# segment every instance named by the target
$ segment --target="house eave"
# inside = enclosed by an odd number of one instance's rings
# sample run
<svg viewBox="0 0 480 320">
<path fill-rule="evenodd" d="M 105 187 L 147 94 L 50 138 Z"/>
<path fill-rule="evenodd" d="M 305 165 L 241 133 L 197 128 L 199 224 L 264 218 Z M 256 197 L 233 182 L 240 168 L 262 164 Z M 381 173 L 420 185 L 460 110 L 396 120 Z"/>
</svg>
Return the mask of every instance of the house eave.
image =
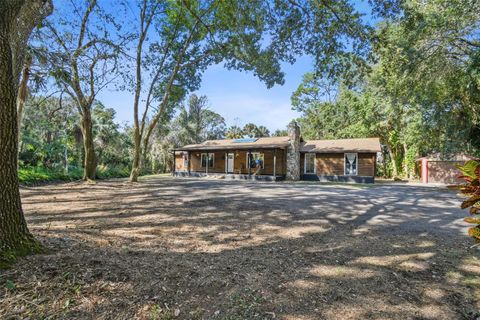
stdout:
<svg viewBox="0 0 480 320">
<path fill-rule="evenodd" d="M 219 146 L 203 146 L 187 147 L 183 147 L 174 149 L 174 151 L 214 151 L 237 150 L 244 150 L 267 149 L 284 149 L 289 146 L 287 145 L 289 144 L 278 144 L 272 145 L 268 144 L 270 145 L 241 145 L 235 146 L 237 145 Z"/>
<path fill-rule="evenodd" d="M 300 150 L 300 153 L 319 153 L 323 154 L 332 153 L 376 153 L 382 151 L 380 150 L 358 149 L 353 149 L 337 150 L 339 149 L 334 150 L 322 149 L 320 150 L 315 149 L 311 150 Z"/>
</svg>

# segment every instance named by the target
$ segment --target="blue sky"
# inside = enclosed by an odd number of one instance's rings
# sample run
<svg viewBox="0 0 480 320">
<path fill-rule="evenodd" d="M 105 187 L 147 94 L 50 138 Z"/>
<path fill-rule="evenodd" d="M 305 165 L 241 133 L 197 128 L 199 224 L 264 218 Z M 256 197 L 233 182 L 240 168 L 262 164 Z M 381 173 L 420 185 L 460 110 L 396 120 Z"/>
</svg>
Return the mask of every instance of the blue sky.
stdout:
<svg viewBox="0 0 480 320">
<path fill-rule="evenodd" d="M 222 64 L 209 67 L 203 75 L 201 88 L 194 93 L 201 95 L 207 95 L 209 102 L 209 108 L 223 116 L 228 126 L 235 124 L 241 126 L 249 122 L 266 126 L 272 132 L 277 129 L 284 129 L 289 122 L 300 114 L 291 109 L 290 96 L 300 83 L 304 73 L 312 70 L 312 59 L 306 56 L 298 59 L 294 65 L 283 64 L 282 68 L 285 73 L 285 84 L 281 86 L 275 86 L 270 89 L 251 73 L 225 69 Z M 132 107 L 133 99 L 133 94 L 129 92 L 121 92 L 111 89 L 105 89 L 98 97 L 105 105 L 116 110 L 116 120 L 120 123 L 131 123 L 133 115 Z"/>
<path fill-rule="evenodd" d="M 225 69 L 222 64 L 209 67 L 203 75 L 201 87 L 195 93 L 199 95 L 207 95 L 209 102 L 209 108 L 225 118 L 227 126 L 236 125 L 242 126 L 249 122 L 265 126 L 272 132 L 278 129 L 284 129 L 291 120 L 301 115 L 292 110 L 290 99 L 291 95 L 301 82 L 303 74 L 313 70 L 313 58 L 306 56 L 298 58 L 295 64 L 291 65 L 286 63 L 282 64 L 282 70 L 285 74 L 285 84 L 281 86 L 277 85 L 269 89 L 251 73 Z M 107 106 L 115 109 L 117 123 L 132 123 L 132 115 L 133 93 L 116 91 L 115 89 L 105 89 L 97 97 Z M 366 14 L 365 19 L 372 21 L 369 15 L 369 6 L 365 0 L 354 2 L 357 10 Z"/>
</svg>

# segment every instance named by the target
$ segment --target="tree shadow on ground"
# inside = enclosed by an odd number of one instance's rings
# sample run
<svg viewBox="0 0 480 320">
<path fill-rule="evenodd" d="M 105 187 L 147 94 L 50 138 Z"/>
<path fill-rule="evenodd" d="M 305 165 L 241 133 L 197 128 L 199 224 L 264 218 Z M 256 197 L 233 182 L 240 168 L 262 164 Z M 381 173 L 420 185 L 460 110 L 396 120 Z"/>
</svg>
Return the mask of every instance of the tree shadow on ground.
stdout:
<svg viewBox="0 0 480 320">
<path fill-rule="evenodd" d="M 363 188 L 354 186 L 256 183 L 179 179 L 151 179 L 139 184 L 122 184 L 106 181 L 93 186 L 74 184 L 28 190 L 22 193 L 30 228 L 53 249 L 51 254 L 27 257 L 13 269 L 2 274 L 2 280 L 8 279 L 18 284 L 17 288 L 2 294 L 1 313 L 25 315 L 31 313 L 39 317 L 54 315 L 66 318 L 95 318 L 116 319 L 176 317 L 182 319 L 384 319 L 449 319 L 474 317 L 478 308 L 478 293 L 480 262 L 464 233 L 465 225 L 459 221 L 464 214 L 458 209 L 455 195 L 444 190 L 408 187 L 384 186 Z"/>
</svg>

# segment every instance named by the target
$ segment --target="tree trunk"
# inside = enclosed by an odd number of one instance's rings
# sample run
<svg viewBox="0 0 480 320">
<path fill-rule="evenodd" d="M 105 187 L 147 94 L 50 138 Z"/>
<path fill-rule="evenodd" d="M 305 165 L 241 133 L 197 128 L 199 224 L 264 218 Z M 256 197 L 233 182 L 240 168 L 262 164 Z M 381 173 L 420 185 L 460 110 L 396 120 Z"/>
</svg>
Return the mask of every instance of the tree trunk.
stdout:
<svg viewBox="0 0 480 320">
<path fill-rule="evenodd" d="M 397 161 L 396 157 L 398 156 L 396 154 L 390 146 L 391 145 L 387 145 L 387 149 L 389 154 L 393 172 L 392 174 L 393 178 L 398 177 L 398 173 L 399 171 L 397 165 Z"/>
<path fill-rule="evenodd" d="M 83 134 L 81 129 L 77 126 L 75 126 L 73 131 L 75 139 L 76 160 L 76 166 L 77 168 L 81 168 L 83 164 L 83 155 L 82 151 L 83 147 Z"/>
<path fill-rule="evenodd" d="M 382 153 L 383 161 L 382 165 L 383 169 L 383 177 L 386 178 L 388 177 L 387 172 L 387 164 L 388 150 L 387 152 L 386 148 L 382 148 Z"/>
<path fill-rule="evenodd" d="M 30 69 L 32 62 L 32 55 L 27 55 L 25 59 L 24 65 L 22 73 L 22 77 L 19 86 L 17 98 L 17 116 L 18 140 L 20 144 L 21 138 L 21 127 L 23 118 L 24 110 L 25 103 L 28 92 L 28 83 L 30 75 Z"/>
<path fill-rule="evenodd" d="M 410 179 L 410 174 L 411 172 L 408 163 L 407 158 L 408 148 L 406 144 L 404 142 L 403 147 L 403 164 L 404 176 L 408 179 Z"/>
<path fill-rule="evenodd" d="M 22 62 L 17 60 L 23 58 L 23 52 L 15 52 L 11 45 L 16 39 L 11 37 L 19 36 L 17 30 L 11 30 L 15 25 L 23 5 L 32 5 L 19 2 L 12 2 L 6 1 L 0 3 L 0 165 L 0 268 L 6 265 L 17 257 L 36 252 L 41 251 L 41 246 L 29 231 L 23 213 L 21 202 L 17 169 L 18 139 L 17 105 L 16 101 L 17 95 L 19 73 L 14 66 Z M 20 44 L 22 39 L 17 39 Z"/>
<path fill-rule="evenodd" d="M 140 136 L 135 135 L 135 140 L 134 157 L 130 176 L 129 181 L 132 182 L 138 182 L 138 178 L 140 174 L 141 170 L 141 157 L 142 153 L 141 146 Z"/>
<path fill-rule="evenodd" d="M 84 107 L 81 122 L 81 126 L 83 138 L 84 154 L 84 171 L 83 180 L 95 180 L 96 176 L 96 171 L 97 161 L 94 148 L 93 129 L 93 125 L 90 110 L 90 108 Z"/>
<path fill-rule="evenodd" d="M 142 162 L 141 155 L 142 157 L 141 139 L 140 128 L 136 124 L 134 130 L 134 157 L 133 159 L 131 172 L 129 180 L 131 182 L 138 182 L 138 178 L 141 172 L 142 166 Z"/>
</svg>

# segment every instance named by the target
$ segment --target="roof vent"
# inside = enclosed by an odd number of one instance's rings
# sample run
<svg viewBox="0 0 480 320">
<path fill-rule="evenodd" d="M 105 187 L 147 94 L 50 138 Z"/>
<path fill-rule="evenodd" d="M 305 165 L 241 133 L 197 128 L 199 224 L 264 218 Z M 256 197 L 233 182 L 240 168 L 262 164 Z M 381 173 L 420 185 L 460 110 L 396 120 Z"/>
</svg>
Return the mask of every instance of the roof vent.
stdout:
<svg viewBox="0 0 480 320">
<path fill-rule="evenodd" d="M 257 141 L 259 139 L 257 138 L 244 138 L 240 139 L 235 139 L 234 138 L 233 143 L 252 143 Z"/>
</svg>

